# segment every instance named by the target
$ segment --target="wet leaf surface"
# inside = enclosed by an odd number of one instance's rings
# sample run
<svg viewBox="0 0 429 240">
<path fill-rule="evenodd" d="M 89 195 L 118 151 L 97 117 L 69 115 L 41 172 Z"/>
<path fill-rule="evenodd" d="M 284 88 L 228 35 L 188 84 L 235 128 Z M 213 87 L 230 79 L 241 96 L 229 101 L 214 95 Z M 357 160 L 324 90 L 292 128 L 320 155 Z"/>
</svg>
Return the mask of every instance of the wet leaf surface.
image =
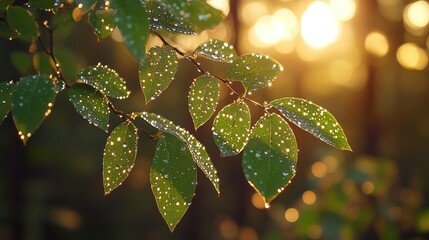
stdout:
<svg viewBox="0 0 429 240">
<path fill-rule="evenodd" d="M 232 64 L 228 67 L 227 74 L 229 80 L 236 81 L 241 81 L 246 89 L 249 91 L 254 91 L 265 87 L 270 86 L 280 72 L 283 71 L 283 67 L 275 60 L 266 55 L 254 53 L 241 56 L 235 59 Z"/>
<path fill-rule="evenodd" d="M 128 176 L 134 165 L 137 152 L 137 139 L 138 141 L 137 129 L 131 122 L 124 122 L 113 129 L 108 138 L 105 145 L 103 161 L 103 177 L 104 193 L 106 195 L 122 184 Z"/>
<path fill-rule="evenodd" d="M 55 93 L 55 87 L 51 79 L 46 75 L 33 75 L 31 76 L 23 77 L 17 84 L 12 100 L 12 110 L 14 121 L 21 139 L 25 144 L 27 141 L 40 125 L 46 116 L 50 114 L 56 94 Z"/>
<path fill-rule="evenodd" d="M 290 97 L 286 97 L 279 99 L 273 100 L 270 104 L 280 111 L 285 117 L 302 129 L 310 133 L 321 140 L 339 149 L 346 150 L 351 150 L 343 130 L 333 115 L 325 109 L 315 104 L 308 100 Z"/>
<path fill-rule="evenodd" d="M 214 167 L 212 162 L 203 145 L 192 135 L 186 130 L 159 115 L 152 113 L 144 112 L 139 113 L 134 113 L 139 115 L 146 121 L 154 127 L 164 132 L 170 133 L 178 138 L 184 142 L 188 148 L 192 155 L 193 160 L 211 182 L 215 188 L 218 194 L 220 194 L 219 185 L 219 180 L 216 169 Z"/>
<path fill-rule="evenodd" d="M 212 60 L 222 62 L 226 62 L 231 63 L 237 56 L 237 54 L 233 46 L 225 42 L 215 39 L 209 39 L 208 41 L 203 43 L 199 46 L 198 45 L 197 49 L 194 51 L 200 55 Z"/>
<path fill-rule="evenodd" d="M 0 125 L 6 116 L 7 116 L 11 109 L 12 105 L 12 97 L 16 87 L 16 86 L 12 81 L 10 82 L 1 82 L 0 85 Z"/>
<path fill-rule="evenodd" d="M 149 51 L 145 57 L 142 60 L 140 64 L 139 75 L 140 84 L 144 94 L 146 104 L 153 100 L 157 97 L 169 86 L 170 82 L 174 79 L 178 66 L 177 58 L 176 54 L 174 50 L 167 46 L 160 47 L 158 46 L 153 46 Z"/>
<path fill-rule="evenodd" d="M 190 113 L 193 120 L 195 129 L 199 128 L 202 125 L 211 118 L 218 104 L 220 93 L 220 87 L 218 82 L 216 78 L 210 76 L 206 76 L 202 75 L 195 79 L 191 86 L 188 97 L 188 104 Z"/>
<path fill-rule="evenodd" d="M 77 83 L 72 86 L 68 92 L 70 101 L 73 105 L 78 113 L 91 124 L 98 127 L 106 132 L 108 131 L 109 116 L 110 112 L 109 107 L 107 101 L 103 95 L 99 91 L 92 87 L 88 85 L 81 83 Z"/>
<path fill-rule="evenodd" d="M 252 128 L 249 141 L 244 150 L 242 166 L 245 176 L 251 185 L 263 198 L 266 204 L 272 201 L 277 195 L 281 193 L 295 175 L 298 152 L 297 144 L 293 133 L 289 125 L 278 115 L 274 113 L 272 114 L 266 114 L 260 118 Z"/>
<path fill-rule="evenodd" d="M 171 231 L 173 231 L 176 226 L 183 216 L 191 204 L 192 199 L 194 195 L 197 181 L 197 173 L 195 165 L 192 159 L 192 155 L 185 143 L 172 134 L 164 133 L 158 141 L 154 158 L 151 166 L 150 175 L 150 181 L 152 190 L 159 210 Z"/>
<path fill-rule="evenodd" d="M 213 133 L 214 139 L 216 144 L 220 150 L 222 156 L 232 156 L 237 154 L 241 152 L 245 146 L 248 140 L 249 133 L 251 121 L 251 117 L 249 108 L 246 103 L 242 102 L 235 102 L 228 105 L 221 110 L 216 117 L 213 124 Z"/>
</svg>

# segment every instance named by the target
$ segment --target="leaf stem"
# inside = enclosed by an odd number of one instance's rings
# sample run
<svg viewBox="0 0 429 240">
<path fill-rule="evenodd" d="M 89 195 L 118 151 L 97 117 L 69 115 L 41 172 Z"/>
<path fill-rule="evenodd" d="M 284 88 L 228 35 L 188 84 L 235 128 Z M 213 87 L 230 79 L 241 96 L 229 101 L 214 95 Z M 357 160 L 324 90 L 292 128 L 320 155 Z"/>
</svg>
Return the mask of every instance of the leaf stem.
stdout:
<svg viewBox="0 0 429 240">
<path fill-rule="evenodd" d="M 248 97 L 247 96 L 246 91 L 245 94 L 241 94 L 233 88 L 230 81 L 216 75 L 213 75 L 209 72 L 202 68 L 200 63 L 192 56 L 183 51 L 169 43 L 164 37 L 157 32 L 156 31 L 152 31 L 152 33 L 156 35 L 163 43 L 173 49 L 175 52 L 189 61 L 196 67 L 198 71 L 204 74 L 204 75 L 211 76 L 217 79 L 227 86 L 229 90 L 232 94 L 237 96 L 237 97 L 245 100 L 264 110 L 266 112 L 268 112 L 268 108 L 265 105 L 258 102 Z"/>
</svg>

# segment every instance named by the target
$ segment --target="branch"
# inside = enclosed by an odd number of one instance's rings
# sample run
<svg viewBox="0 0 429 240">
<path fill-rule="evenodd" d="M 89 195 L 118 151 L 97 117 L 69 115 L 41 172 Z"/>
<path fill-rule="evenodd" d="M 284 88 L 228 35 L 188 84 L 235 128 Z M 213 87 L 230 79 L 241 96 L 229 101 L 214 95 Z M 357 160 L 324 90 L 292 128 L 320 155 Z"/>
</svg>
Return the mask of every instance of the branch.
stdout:
<svg viewBox="0 0 429 240">
<path fill-rule="evenodd" d="M 63 82 L 67 88 L 71 88 L 71 85 L 68 84 L 62 73 L 60 65 L 57 61 L 55 57 L 54 50 L 54 39 L 53 35 L 54 29 L 49 27 L 48 22 L 44 20 L 41 24 L 48 33 L 49 35 L 49 48 L 44 44 L 40 36 L 38 36 L 38 41 L 43 50 L 47 54 L 54 64 L 57 78 Z M 117 109 L 107 96 L 103 93 L 102 93 L 106 100 L 110 109 L 113 113 L 121 118 L 127 122 L 132 122 L 136 117 L 132 114 L 127 114 L 122 111 Z M 154 135 L 150 134 L 146 131 L 140 127 L 136 126 L 137 129 L 142 132 L 151 139 L 154 140 L 158 139 L 163 133 L 158 132 Z"/>
<path fill-rule="evenodd" d="M 266 112 L 268 112 L 265 104 L 262 104 L 254 100 L 247 97 L 245 92 L 243 95 L 238 92 L 231 86 L 231 82 L 228 80 L 212 74 L 201 67 L 200 63 L 195 60 L 195 58 L 183 51 L 179 49 L 171 44 L 162 36 L 157 32 L 153 31 L 154 34 L 166 45 L 173 49 L 176 53 L 180 55 L 189 61 L 196 67 L 198 71 L 208 76 L 211 76 L 217 79 L 226 85 L 232 94 L 237 96 L 237 97 L 245 100 L 264 110 Z"/>
</svg>

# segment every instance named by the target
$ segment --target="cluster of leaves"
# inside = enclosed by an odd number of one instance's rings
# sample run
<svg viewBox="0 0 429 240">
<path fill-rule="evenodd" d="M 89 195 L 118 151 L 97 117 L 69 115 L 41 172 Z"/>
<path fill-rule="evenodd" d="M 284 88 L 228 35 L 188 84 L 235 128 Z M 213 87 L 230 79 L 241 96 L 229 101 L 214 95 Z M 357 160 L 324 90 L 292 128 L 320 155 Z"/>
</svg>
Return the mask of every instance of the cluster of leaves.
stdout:
<svg viewBox="0 0 429 240">
<path fill-rule="evenodd" d="M 40 46 L 51 60 L 51 75 L 39 74 L 23 77 L 17 82 L 0 82 L 0 116 L 1 122 L 11 112 L 20 137 L 24 145 L 48 115 L 58 93 L 67 91 L 69 99 L 78 113 L 90 123 L 105 131 L 109 132 L 109 118 L 111 111 L 124 120 L 112 129 L 106 141 L 103 160 L 103 181 L 106 195 L 122 184 L 133 167 L 137 152 L 139 131 L 158 141 L 150 172 L 150 182 L 159 210 L 172 231 L 187 210 L 194 195 L 196 184 L 196 166 L 204 173 L 219 194 L 219 179 L 215 168 L 204 146 L 188 131 L 163 117 L 150 112 L 125 113 L 115 108 L 109 98 L 126 99 L 130 93 L 123 78 L 114 70 L 101 64 L 85 67 L 74 78 L 74 84 L 69 84 L 63 76 L 61 66 L 55 57 L 52 45 L 53 37 L 50 17 L 40 20 L 38 12 L 49 13 L 51 17 L 63 13 L 62 9 L 72 9 L 86 16 L 96 35 L 101 39 L 107 37 L 115 28 L 119 29 L 129 50 L 140 62 L 139 74 L 140 84 L 147 103 L 154 100 L 167 88 L 178 70 L 178 54 L 191 62 L 202 75 L 196 78 L 190 87 L 188 98 L 189 110 L 196 130 L 215 115 L 220 94 L 220 84 L 225 84 L 231 93 L 236 96 L 235 100 L 218 111 L 213 121 L 212 134 L 222 156 L 233 156 L 242 152 L 242 169 L 251 186 L 259 193 L 268 205 L 279 194 L 295 175 L 298 152 L 297 141 L 286 119 L 336 148 L 350 150 L 342 128 L 331 114 L 323 108 L 303 99 L 287 97 L 262 104 L 250 99 L 251 92 L 270 86 L 283 68 L 277 61 L 268 56 L 256 53 L 238 56 L 232 45 L 215 39 L 210 39 L 196 48 L 194 52 L 189 54 L 170 44 L 163 35 L 170 34 L 195 34 L 218 25 L 224 18 L 221 12 L 201 0 L 149 0 L 145 1 L 125 0 L 104 1 L 88 0 L 63 1 L 59 0 L 29 1 L 25 6 L 15 6 L 11 0 L 0 2 L 0 32 L 3 37 L 20 40 Z M 226 79 L 211 74 L 203 69 L 197 61 L 195 55 L 215 61 L 228 63 Z M 251 115 L 248 104 L 253 104 L 263 109 L 265 114 L 251 127 Z M 151 135 L 136 125 L 135 118 L 141 118 L 160 131 L 155 135 Z M 145 47 L 150 34 L 158 36 L 164 44 L 160 46 L 151 46 L 147 53 Z M 50 46 L 46 47 L 40 37 L 42 29 L 50 35 Z M 242 83 L 244 91 L 240 92 L 232 87 L 232 80 Z"/>
</svg>

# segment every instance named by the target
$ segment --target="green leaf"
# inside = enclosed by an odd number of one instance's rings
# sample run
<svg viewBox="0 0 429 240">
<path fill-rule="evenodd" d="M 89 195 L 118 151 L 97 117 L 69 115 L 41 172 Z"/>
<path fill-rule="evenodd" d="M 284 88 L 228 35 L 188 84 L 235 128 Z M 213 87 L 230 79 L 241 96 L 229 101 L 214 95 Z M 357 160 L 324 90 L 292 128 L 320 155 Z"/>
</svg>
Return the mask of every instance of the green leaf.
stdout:
<svg viewBox="0 0 429 240">
<path fill-rule="evenodd" d="M 106 142 L 103 155 L 103 177 L 104 193 L 106 195 L 122 184 L 123 182 L 128 176 L 134 165 L 137 152 L 138 139 L 137 128 L 130 122 L 124 122 L 113 129 Z"/>
<path fill-rule="evenodd" d="M 19 38 L 26 41 L 31 42 L 37 38 L 38 34 L 38 28 L 36 23 L 31 13 L 24 8 L 15 6 L 16 7 L 10 7 L 7 12 L 7 21 L 12 30 L 13 30 L 17 33 Z"/>
<path fill-rule="evenodd" d="M 14 1 L 15 0 L 0 0 L 0 13 L 2 10 L 6 10 Z"/>
<path fill-rule="evenodd" d="M 12 97 L 16 87 L 16 86 L 12 81 L 10 82 L 1 82 L 0 85 L 0 125 L 4 119 L 10 111 L 12 106 Z"/>
<path fill-rule="evenodd" d="M 0 21 L 0 36 L 6 38 L 10 40 L 17 37 L 17 33 L 12 30 L 5 21 Z"/>
<path fill-rule="evenodd" d="M 241 56 L 235 59 L 232 64 L 228 68 L 227 75 L 230 80 L 237 81 L 241 81 L 246 89 L 250 91 L 254 91 L 267 86 L 270 86 L 276 77 L 284 68 L 275 60 L 266 55 L 253 53 Z"/>
<path fill-rule="evenodd" d="M 207 76 L 203 75 L 196 78 L 192 84 L 189 92 L 188 101 L 189 110 L 194 123 L 195 130 L 202 125 L 207 121 L 208 121 L 215 111 L 217 106 L 220 94 L 220 87 L 217 79 L 211 76 Z"/>
<path fill-rule="evenodd" d="M 248 180 L 250 185 L 262 196 L 267 206 L 275 197 L 283 191 L 295 174 L 298 152 L 297 144 L 293 133 L 289 125 L 278 115 L 274 113 L 272 114 L 266 114 L 260 118 L 252 128 L 249 141 L 244 150 L 243 155 L 243 160 L 242 165 L 245 176 Z"/>
<path fill-rule="evenodd" d="M 175 136 L 164 132 L 158 141 L 154 158 L 151 166 L 150 177 L 151 187 L 159 210 L 171 231 L 173 231 L 176 226 L 186 212 L 190 205 L 195 192 L 197 180 L 197 174 L 195 165 L 192 159 L 192 155 L 184 142 L 183 142 Z"/>
<path fill-rule="evenodd" d="M 146 11 L 145 3 L 143 1 L 133 0 L 112 0 L 111 4 L 114 9 L 116 9 L 116 13 L 114 19 L 131 53 L 138 59 L 142 59 L 145 55 L 145 48 L 149 35 L 149 26 L 148 17 Z"/>
<path fill-rule="evenodd" d="M 51 79 L 46 75 L 33 75 L 21 78 L 16 87 L 12 100 L 12 110 L 14 121 L 20 137 L 24 144 L 38 128 L 46 116 L 51 112 L 51 108 L 55 99 L 55 87 Z"/>
<path fill-rule="evenodd" d="M 288 97 L 274 100 L 270 104 L 280 111 L 285 117 L 302 129 L 312 134 L 321 140 L 339 149 L 346 150 L 351 150 L 343 130 L 333 115 L 325 109 L 307 100 L 297 98 Z"/>
<path fill-rule="evenodd" d="M 99 1 L 96 5 L 95 9 L 89 13 L 88 18 L 89 18 L 89 22 L 95 33 L 98 37 L 103 38 L 104 38 L 110 35 L 113 31 L 116 26 L 114 19 L 115 11 L 115 10 L 105 5 L 105 1 Z"/>
<path fill-rule="evenodd" d="M 114 70 L 106 66 L 99 64 L 95 66 L 90 66 L 83 69 L 78 73 L 77 79 L 87 84 L 92 86 L 101 92 L 109 96 L 114 98 L 123 99 L 128 97 L 130 93 L 127 89 L 125 83 L 124 79 L 120 77 L 118 73 Z"/>
<path fill-rule="evenodd" d="M 72 86 L 69 91 L 69 100 L 74 106 L 77 112 L 85 119 L 87 119 L 90 124 L 93 124 L 98 127 L 107 132 L 108 128 L 109 116 L 110 112 L 108 104 L 106 99 L 99 91 L 92 87 L 88 85 L 81 83 L 77 83 Z"/>
<path fill-rule="evenodd" d="M 178 14 L 173 11 L 167 6 L 161 2 L 157 0 L 149 0 L 146 4 L 147 8 L 147 12 L 149 17 L 149 23 L 151 28 L 155 30 L 161 29 L 167 31 L 179 33 L 192 35 L 196 35 L 196 32 L 192 29 L 192 25 L 183 21 L 183 18 Z"/>
<path fill-rule="evenodd" d="M 164 0 L 164 3 L 181 16 L 184 20 L 192 25 L 194 30 L 198 32 L 201 32 L 207 29 L 214 28 L 223 21 L 224 17 L 221 11 L 214 8 L 208 4 L 204 1 L 198 0 L 189 0 L 185 1 L 181 0 Z"/>
<path fill-rule="evenodd" d="M 153 46 L 142 60 L 140 64 L 139 73 L 139 78 L 141 87 L 144 93 L 146 105 L 150 101 L 155 99 L 158 96 L 168 87 L 170 83 L 173 79 L 178 67 L 177 57 L 174 50 L 167 46 L 160 47 L 158 46 Z"/>
<path fill-rule="evenodd" d="M 196 48 L 195 52 L 207 58 L 215 61 L 232 63 L 231 62 L 237 57 L 237 54 L 233 46 L 225 42 L 215 39 L 209 39 L 209 40 L 203 43 L 199 46 Z"/>
<path fill-rule="evenodd" d="M 33 64 L 35 69 L 41 74 L 50 74 L 54 71 L 53 70 L 49 56 L 42 52 L 38 52 L 38 53 L 33 54 Z"/>
<path fill-rule="evenodd" d="M 31 6 L 31 8 L 50 9 L 55 7 L 59 5 L 60 3 L 60 1 L 58 0 L 29 0 L 28 3 L 29 6 Z"/>
<path fill-rule="evenodd" d="M 206 151 L 204 146 L 192 135 L 186 130 L 176 125 L 172 122 L 156 114 L 146 112 L 142 112 L 137 114 L 154 127 L 160 130 L 171 134 L 175 136 L 184 142 L 187 146 L 192 155 L 194 161 L 197 165 L 211 182 L 215 188 L 215 189 L 220 195 L 219 184 L 219 179 L 217 175 L 217 172 L 213 165 L 209 156 Z"/>
<path fill-rule="evenodd" d="M 59 63 L 62 75 L 67 79 L 70 79 L 75 78 L 78 73 L 79 69 L 78 67 L 83 62 L 77 58 L 76 54 L 69 49 L 68 48 L 60 47 L 55 47 L 54 45 L 54 49 L 56 60 Z M 54 64 L 51 65 L 54 66 Z"/>
<path fill-rule="evenodd" d="M 214 139 L 217 145 L 221 152 L 221 156 L 232 156 L 237 154 L 241 152 L 245 146 L 248 140 L 249 133 L 251 122 L 251 117 L 249 108 L 246 103 L 241 101 L 232 103 L 226 106 L 219 112 L 214 121 L 212 131 L 213 129 L 213 133 Z"/>
<path fill-rule="evenodd" d="M 32 61 L 31 57 L 27 52 L 19 51 L 15 51 L 11 53 L 11 61 L 17 70 L 22 74 L 24 74 L 29 71 L 32 65 Z"/>
</svg>

